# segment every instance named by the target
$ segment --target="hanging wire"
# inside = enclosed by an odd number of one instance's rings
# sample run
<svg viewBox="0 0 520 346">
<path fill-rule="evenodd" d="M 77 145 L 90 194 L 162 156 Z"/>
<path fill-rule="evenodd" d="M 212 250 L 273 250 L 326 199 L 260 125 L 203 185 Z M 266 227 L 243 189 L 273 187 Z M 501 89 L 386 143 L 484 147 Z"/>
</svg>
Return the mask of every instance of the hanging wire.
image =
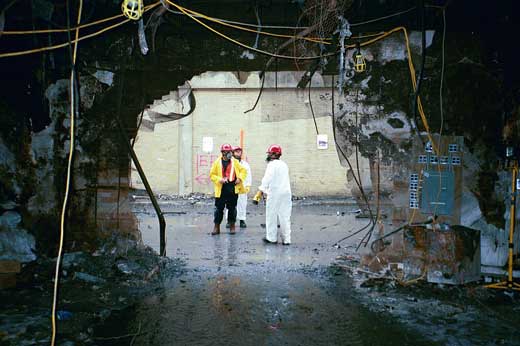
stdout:
<svg viewBox="0 0 520 346">
<path fill-rule="evenodd" d="M 52 29 L 30 30 L 12 30 L 0 31 L 0 35 L 22 35 L 35 34 L 56 33 L 60 33 L 71 32 L 100 24 L 120 18 L 124 17 L 123 13 L 116 15 L 98 20 L 90 23 L 86 23 L 75 27 L 70 27 L 62 29 Z M 145 7 L 145 12 L 155 7 L 161 3 L 159 1 Z"/>
<path fill-rule="evenodd" d="M 311 94 L 312 80 L 313 74 L 310 75 L 308 89 L 308 98 L 309 104 L 313 119 L 315 127 L 316 133 L 316 135 L 319 135 L 319 131 L 318 128 L 314 111 L 311 98 Z"/>
<path fill-rule="evenodd" d="M 60 234 L 58 251 L 58 255 L 56 260 L 56 264 L 54 280 L 53 299 L 51 317 L 52 329 L 51 342 L 51 346 L 55 345 L 57 330 L 56 318 L 60 270 L 63 248 L 65 232 L 65 220 L 70 190 L 70 186 L 72 171 L 72 165 L 75 141 L 75 96 L 75 78 L 75 68 L 77 53 L 79 30 L 80 27 L 76 27 L 75 40 L 71 63 L 70 86 L 70 133 L 69 152 L 67 170 L 65 192 L 61 213 L 60 224 Z M 79 5 L 77 19 L 77 26 L 80 24 L 83 5 L 83 0 L 79 0 Z M 68 6 L 68 0 L 67 3 L 67 20 L 69 15 Z"/>
<path fill-rule="evenodd" d="M 308 41 L 313 42 L 327 44 L 332 44 L 329 42 L 327 42 L 320 38 L 316 38 L 296 35 L 291 35 L 279 34 L 263 31 L 262 30 L 263 26 L 260 24 L 256 25 L 257 30 L 247 28 L 243 26 L 231 24 L 221 20 L 206 15 L 173 3 L 172 1 L 166 0 L 166 2 L 180 9 L 186 15 L 185 11 L 195 18 L 199 18 L 207 20 L 221 25 L 248 32 L 255 33 L 258 35 L 265 35 L 274 37 L 299 39 Z M 170 7 L 165 7 L 168 12 L 176 13 Z M 256 18 L 259 20 L 259 17 Z"/>
<path fill-rule="evenodd" d="M 265 78 L 266 72 L 264 69 L 259 75 L 262 80 L 260 89 L 256 100 L 252 108 L 249 109 L 243 112 L 246 114 L 254 110 L 257 106 L 262 95 L 264 89 L 264 85 L 266 77 Z"/>
<path fill-rule="evenodd" d="M 442 136 L 443 130 L 444 121 L 443 104 L 443 85 L 444 81 L 445 61 L 445 47 L 446 25 L 446 18 L 445 13 L 446 9 L 444 8 L 442 9 L 443 25 L 443 31 L 442 38 L 441 53 L 442 51 L 441 60 L 441 72 L 439 92 L 440 108 L 440 117 L 441 121 L 440 130 L 440 136 Z"/>
<path fill-rule="evenodd" d="M 253 47 L 236 40 L 222 33 L 205 23 L 195 17 L 185 9 L 181 6 L 169 0 L 164 0 L 168 3 L 177 8 L 182 12 L 193 20 L 209 30 L 231 42 L 237 45 L 255 52 L 273 57 L 283 58 L 287 59 L 310 60 L 320 59 L 322 56 L 316 56 L 296 57 L 272 53 L 262 50 Z M 336 54 L 336 52 L 330 53 L 324 56 L 332 56 Z"/>
<path fill-rule="evenodd" d="M 352 23 L 351 26 L 359 26 L 368 24 L 383 20 L 404 14 L 412 11 L 416 9 L 418 7 L 414 6 L 406 10 L 398 12 L 385 16 L 380 17 L 365 21 L 356 23 Z"/>
<path fill-rule="evenodd" d="M 360 229 L 349 235 L 335 242 L 334 246 L 338 246 L 342 242 L 347 239 L 363 231 L 370 226 L 374 224 L 373 216 L 368 199 L 360 182 L 354 173 L 353 167 L 350 161 L 345 153 L 339 144 L 337 140 L 336 131 L 335 108 L 334 101 L 334 78 L 333 76 L 331 89 L 332 91 L 332 114 L 333 136 L 335 145 L 338 150 L 347 163 L 351 172 L 353 172 L 352 176 L 362 195 L 363 200 L 366 204 L 370 214 L 370 220 L 368 224 Z"/>
</svg>

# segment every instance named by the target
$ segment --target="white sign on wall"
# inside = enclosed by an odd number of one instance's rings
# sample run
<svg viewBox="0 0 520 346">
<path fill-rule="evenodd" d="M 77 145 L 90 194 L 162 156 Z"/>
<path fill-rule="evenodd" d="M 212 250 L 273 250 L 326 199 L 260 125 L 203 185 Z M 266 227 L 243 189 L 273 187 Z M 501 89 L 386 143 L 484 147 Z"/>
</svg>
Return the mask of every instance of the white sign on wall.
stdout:
<svg viewBox="0 0 520 346">
<path fill-rule="evenodd" d="M 213 137 L 203 137 L 202 144 L 202 151 L 206 153 L 211 153 L 213 150 L 214 145 L 213 142 Z"/>
<path fill-rule="evenodd" d="M 319 134 L 316 138 L 317 142 L 317 148 L 320 149 L 328 149 L 328 136 L 323 134 Z"/>
</svg>

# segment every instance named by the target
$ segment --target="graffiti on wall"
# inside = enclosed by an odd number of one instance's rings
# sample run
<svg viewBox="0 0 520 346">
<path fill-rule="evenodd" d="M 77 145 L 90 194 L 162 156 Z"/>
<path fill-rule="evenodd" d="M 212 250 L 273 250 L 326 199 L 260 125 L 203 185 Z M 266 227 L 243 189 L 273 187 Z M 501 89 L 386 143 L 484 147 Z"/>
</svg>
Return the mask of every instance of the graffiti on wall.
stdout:
<svg viewBox="0 0 520 346">
<path fill-rule="evenodd" d="M 196 184 L 202 185 L 206 185 L 210 184 L 210 180 L 209 173 L 212 163 L 218 158 L 218 154 L 212 154 L 200 153 L 196 155 L 195 161 L 196 163 L 195 177 L 194 179 Z"/>
</svg>

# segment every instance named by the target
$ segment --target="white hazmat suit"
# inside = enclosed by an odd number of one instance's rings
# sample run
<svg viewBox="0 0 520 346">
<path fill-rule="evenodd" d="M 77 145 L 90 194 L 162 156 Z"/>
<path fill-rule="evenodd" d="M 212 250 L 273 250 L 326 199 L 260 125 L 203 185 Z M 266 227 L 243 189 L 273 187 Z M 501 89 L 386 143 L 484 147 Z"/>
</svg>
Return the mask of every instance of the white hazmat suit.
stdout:
<svg viewBox="0 0 520 346">
<path fill-rule="evenodd" d="M 237 220 L 241 220 L 244 221 L 246 220 L 247 198 L 247 193 L 243 193 L 245 194 L 239 194 L 238 196 L 237 207 Z M 252 183 L 251 169 L 249 164 L 245 161 L 241 159 L 240 163 L 247 171 L 247 176 L 244 182 L 244 187 L 245 187 L 248 192 Z"/>
<path fill-rule="evenodd" d="M 280 225 L 282 242 L 285 244 L 291 244 L 291 223 L 290 221 L 292 209 L 292 195 L 291 191 L 288 165 L 280 159 L 274 159 L 268 163 L 265 173 L 259 188 L 263 193 L 267 195 L 266 210 L 266 239 L 271 242 L 277 242 L 277 218 L 279 219 Z"/>
</svg>

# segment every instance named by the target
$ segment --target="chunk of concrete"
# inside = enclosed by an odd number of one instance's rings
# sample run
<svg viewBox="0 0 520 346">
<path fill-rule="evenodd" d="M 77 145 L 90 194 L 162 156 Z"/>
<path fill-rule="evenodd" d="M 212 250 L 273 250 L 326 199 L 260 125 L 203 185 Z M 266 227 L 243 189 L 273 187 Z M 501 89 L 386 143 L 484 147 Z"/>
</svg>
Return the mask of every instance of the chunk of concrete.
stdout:
<svg viewBox="0 0 520 346">
<path fill-rule="evenodd" d="M 21 221 L 21 215 L 14 211 L 8 211 L 3 213 L 0 217 L 0 229 L 16 229 L 20 223 Z"/>
<path fill-rule="evenodd" d="M 12 210 L 16 208 L 17 206 L 16 202 L 12 201 L 5 201 L 0 204 L 0 208 L 6 210 Z"/>
<path fill-rule="evenodd" d="M 11 211 L 3 213 L 0 217 L 0 260 L 9 260 L 18 261 L 23 263 L 32 261 L 36 259 L 33 249 L 35 249 L 35 238 L 25 230 L 18 227 L 21 221 L 21 217 L 18 213 Z"/>
<path fill-rule="evenodd" d="M 90 283 L 103 283 L 106 281 L 105 280 L 96 276 L 91 275 L 86 273 L 80 272 L 76 272 L 74 275 L 74 279 L 75 279 Z"/>
</svg>

